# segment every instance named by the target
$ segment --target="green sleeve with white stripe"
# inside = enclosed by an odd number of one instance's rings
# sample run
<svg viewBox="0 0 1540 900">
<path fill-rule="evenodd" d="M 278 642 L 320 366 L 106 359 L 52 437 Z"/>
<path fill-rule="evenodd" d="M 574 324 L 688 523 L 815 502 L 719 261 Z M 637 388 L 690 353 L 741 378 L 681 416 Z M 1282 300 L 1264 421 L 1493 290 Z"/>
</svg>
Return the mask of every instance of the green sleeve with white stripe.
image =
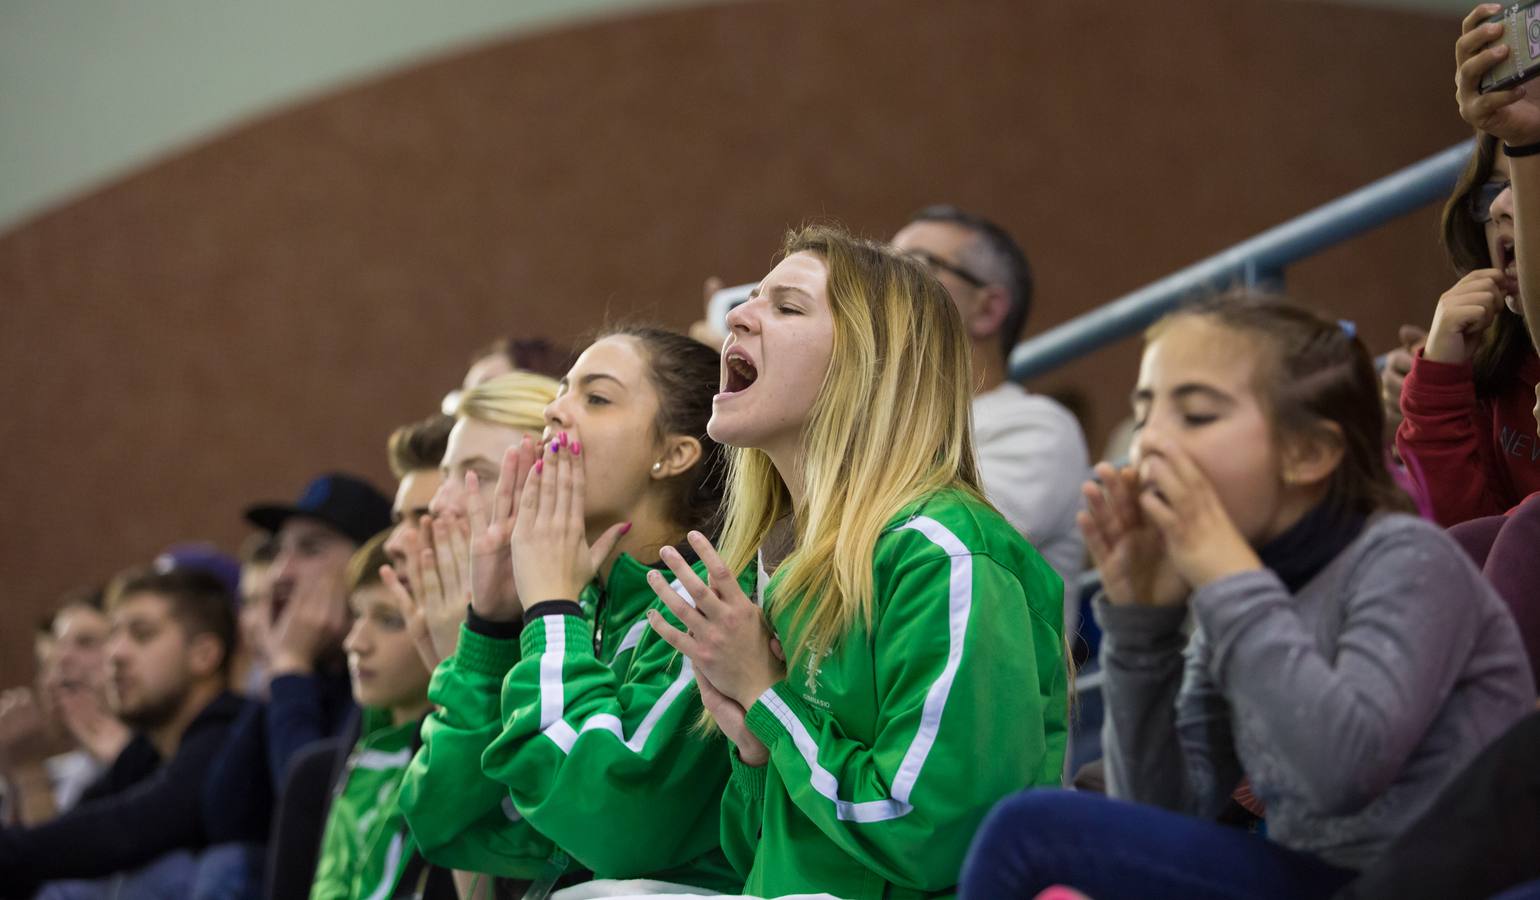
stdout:
<svg viewBox="0 0 1540 900">
<path fill-rule="evenodd" d="M 947 555 L 901 558 L 898 572 L 875 571 L 873 635 L 853 634 L 871 668 L 876 704 L 868 734 L 858 738 L 845 730 L 832 711 L 804 700 L 797 686 L 803 667 L 761 695 L 747 713 L 747 726 L 768 746 L 779 786 L 798 810 L 828 840 L 892 884 L 927 892 L 955 887 L 966 851 L 984 816 L 996 801 L 1029 785 L 1058 784 L 1063 750 L 1050 747 L 1050 704 L 1063 702 L 1063 676 L 1040 685 L 1038 656 L 1058 643 L 1057 633 L 1033 615 L 1019 577 L 986 556 L 959 546 Z M 1048 670 L 1062 672 L 1062 656 L 1055 657 Z"/>
<path fill-rule="evenodd" d="M 731 776 L 722 798 L 720 839 L 727 861 L 740 876 L 747 878 L 759 846 L 765 792 L 766 766 L 753 767 L 743 763 L 735 748 L 729 746 L 729 757 Z"/>
<path fill-rule="evenodd" d="M 401 785 L 400 805 L 424 858 L 442 867 L 518 879 L 531 879 L 537 876 L 555 847 L 528 823 L 519 819 L 502 786 L 481 773 L 480 756 L 500 731 L 499 694 L 501 680 L 518 657 L 518 641 L 487 638 L 462 626 L 456 654 L 443 661 L 433 673 L 428 697 L 438 707 L 422 725 L 422 743 Z"/>
<path fill-rule="evenodd" d="M 718 848 L 720 800 L 729 773 L 724 737 L 704 734 L 696 725 L 703 709 L 690 664 L 648 628 L 641 629 L 635 650 L 618 670 L 596 658 L 591 622 L 573 615 L 545 615 L 527 623 L 521 637 L 522 657 L 505 679 L 502 692 L 503 731 L 482 756 L 482 771 L 508 788 L 515 806 L 528 821 L 601 878 L 637 877 L 683 867 Z M 656 599 L 652 607 L 667 612 Z"/>
</svg>

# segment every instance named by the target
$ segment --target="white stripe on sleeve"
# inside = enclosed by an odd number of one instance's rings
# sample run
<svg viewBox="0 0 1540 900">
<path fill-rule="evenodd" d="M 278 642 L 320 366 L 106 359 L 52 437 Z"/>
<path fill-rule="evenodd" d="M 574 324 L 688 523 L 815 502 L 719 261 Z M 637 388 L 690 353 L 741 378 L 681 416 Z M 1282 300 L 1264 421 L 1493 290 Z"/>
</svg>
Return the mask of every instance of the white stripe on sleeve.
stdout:
<svg viewBox="0 0 1540 900">
<path fill-rule="evenodd" d="M 758 698 L 787 730 L 810 772 L 810 783 L 818 793 L 834 803 L 838 820 L 866 823 L 898 818 L 913 810 L 909 800 L 927 757 L 936 740 L 945 706 L 961 661 L 972 604 L 972 554 L 949 529 L 932 519 L 918 515 L 900 528 L 918 531 L 948 554 L 950 561 L 948 619 L 949 649 L 947 663 L 927 691 L 919 727 L 893 778 L 890 798 L 856 803 L 840 799 L 838 779 L 819 763 L 816 740 L 783 700 L 771 688 Z"/>
</svg>

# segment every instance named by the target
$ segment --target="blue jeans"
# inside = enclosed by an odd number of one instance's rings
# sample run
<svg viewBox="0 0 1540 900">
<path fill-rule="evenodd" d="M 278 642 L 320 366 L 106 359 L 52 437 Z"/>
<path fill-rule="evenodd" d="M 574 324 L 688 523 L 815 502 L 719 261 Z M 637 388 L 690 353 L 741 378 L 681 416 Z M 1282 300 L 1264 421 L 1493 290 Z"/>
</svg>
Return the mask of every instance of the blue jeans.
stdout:
<svg viewBox="0 0 1540 900">
<path fill-rule="evenodd" d="M 1329 896 L 1356 874 L 1240 830 L 1161 809 L 1117 801 L 1098 794 L 1044 789 L 1023 792 L 1003 800 L 989 814 L 975 839 L 963 867 L 959 900 L 1028 900 L 1050 885 L 1071 886 L 1098 900 L 1181 898 L 1185 900 L 1238 900 L 1244 898 L 1295 900 Z"/>
<path fill-rule="evenodd" d="M 194 900 L 258 900 L 262 897 L 266 858 L 266 845 L 243 843 L 225 843 L 206 848 L 199 858 L 190 898 Z"/>
<path fill-rule="evenodd" d="M 186 900 L 194 873 L 194 863 L 191 854 L 186 851 L 173 851 L 138 869 L 98 879 L 53 881 L 44 886 L 36 895 L 35 900 Z"/>
</svg>

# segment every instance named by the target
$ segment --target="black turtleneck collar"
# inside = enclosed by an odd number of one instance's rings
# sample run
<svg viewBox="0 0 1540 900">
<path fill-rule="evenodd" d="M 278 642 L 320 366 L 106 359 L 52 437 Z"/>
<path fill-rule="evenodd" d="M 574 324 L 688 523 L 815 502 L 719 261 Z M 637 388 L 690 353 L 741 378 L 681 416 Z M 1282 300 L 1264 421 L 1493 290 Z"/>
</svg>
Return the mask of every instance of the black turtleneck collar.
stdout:
<svg viewBox="0 0 1540 900">
<path fill-rule="evenodd" d="M 1291 593 L 1297 592 L 1357 537 L 1365 525 L 1366 517 L 1356 512 L 1345 512 L 1334 508 L 1334 504 L 1321 502 L 1286 531 L 1259 549 L 1258 554 L 1263 564 L 1280 578 Z"/>
</svg>

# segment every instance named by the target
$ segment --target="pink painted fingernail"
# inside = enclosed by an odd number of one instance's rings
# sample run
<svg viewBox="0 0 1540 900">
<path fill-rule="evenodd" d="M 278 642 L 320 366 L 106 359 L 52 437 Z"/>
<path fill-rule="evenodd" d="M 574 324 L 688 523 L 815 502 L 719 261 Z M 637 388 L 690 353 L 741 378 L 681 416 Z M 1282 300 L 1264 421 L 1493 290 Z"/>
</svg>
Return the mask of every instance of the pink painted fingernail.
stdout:
<svg viewBox="0 0 1540 900">
<path fill-rule="evenodd" d="M 574 440 L 572 443 L 572 451 L 575 457 L 576 456 L 581 454 L 581 442 Z"/>
<path fill-rule="evenodd" d="M 563 447 L 567 446 L 569 440 L 567 432 L 563 431 L 558 434 L 558 442 Z"/>
<path fill-rule="evenodd" d="M 628 522 L 621 527 L 620 533 L 622 535 L 626 534 L 632 529 L 632 523 Z"/>
<path fill-rule="evenodd" d="M 533 468 L 534 474 L 540 474 L 543 469 L 543 459 L 537 460 Z"/>
</svg>

